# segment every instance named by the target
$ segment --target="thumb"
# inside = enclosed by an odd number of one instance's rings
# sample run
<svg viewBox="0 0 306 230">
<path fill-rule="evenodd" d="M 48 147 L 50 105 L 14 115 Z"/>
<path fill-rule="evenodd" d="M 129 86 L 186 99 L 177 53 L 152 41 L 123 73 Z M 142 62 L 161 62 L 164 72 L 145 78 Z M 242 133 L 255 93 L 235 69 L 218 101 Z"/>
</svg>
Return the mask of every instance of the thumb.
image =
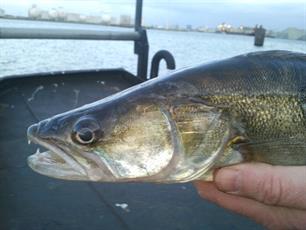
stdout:
<svg viewBox="0 0 306 230">
<path fill-rule="evenodd" d="M 248 163 L 244 164 L 236 165 L 219 169 L 216 173 L 214 179 L 218 189 L 225 192 L 250 198 L 266 204 L 306 209 L 306 166 L 295 166 L 291 167 L 283 166 L 273 166 L 261 163 Z"/>
</svg>

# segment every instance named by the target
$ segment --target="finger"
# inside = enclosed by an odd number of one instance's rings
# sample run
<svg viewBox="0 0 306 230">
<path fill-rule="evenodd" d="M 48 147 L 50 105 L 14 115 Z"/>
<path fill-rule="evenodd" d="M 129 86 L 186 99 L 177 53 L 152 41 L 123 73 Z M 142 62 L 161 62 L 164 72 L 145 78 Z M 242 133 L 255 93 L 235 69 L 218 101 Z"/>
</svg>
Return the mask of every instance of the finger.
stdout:
<svg viewBox="0 0 306 230">
<path fill-rule="evenodd" d="M 243 164 L 222 168 L 216 172 L 214 180 L 218 188 L 223 191 L 254 199 L 269 205 L 277 205 L 302 209 L 306 209 L 306 167 L 302 166 L 289 167 L 285 166 L 272 166 L 267 164 L 257 163 L 249 163 L 247 164 Z"/>
<path fill-rule="evenodd" d="M 198 191 L 200 196 L 221 206 L 225 208 L 248 217 L 263 225 L 269 229 L 275 229 L 279 230 L 286 229 L 304 229 L 306 225 L 306 212 L 304 211 L 266 205 L 257 201 L 242 197 L 234 195 L 228 194 L 218 190 L 214 183 L 198 181 L 194 183 Z"/>
<path fill-rule="evenodd" d="M 253 219 L 257 222 L 265 225 L 265 218 L 270 219 L 273 223 L 274 216 L 270 212 L 266 205 L 258 203 L 259 202 L 245 198 L 228 194 L 218 190 L 213 182 L 196 182 L 195 185 L 197 189 L 199 194 L 201 197 L 218 204 L 220 206 L 230 210 L 249 217 Z M 265 213 L 264 217 L 260 215 Z"/>
</svg>

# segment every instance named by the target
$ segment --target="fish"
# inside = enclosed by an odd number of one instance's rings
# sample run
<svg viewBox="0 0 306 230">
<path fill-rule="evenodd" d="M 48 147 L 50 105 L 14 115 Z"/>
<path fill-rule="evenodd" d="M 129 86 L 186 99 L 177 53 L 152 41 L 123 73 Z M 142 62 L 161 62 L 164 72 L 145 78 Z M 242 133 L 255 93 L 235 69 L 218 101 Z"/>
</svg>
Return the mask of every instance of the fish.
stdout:
<svg viewBox="0 0 306 230">
<path fill-rule="evenodd" d="M 306 54 L 279 50 L 249 53 L 178 70 L 168 75 L 149 80 L 108 97 L 52 117 L 30 126 L 27 131 L 28 140 L 48 149 L 44 152 L 38 152 L 28 157 L 28 164 L 35 172 L 58 179 L 106 182 L 141 182 L 164 183 L 181 183 L 197 180 L 213 180 L 213 170 L 230 165 L 246 162 L 262 162 L 274 165 L 306 165 Z"/>
</svg>

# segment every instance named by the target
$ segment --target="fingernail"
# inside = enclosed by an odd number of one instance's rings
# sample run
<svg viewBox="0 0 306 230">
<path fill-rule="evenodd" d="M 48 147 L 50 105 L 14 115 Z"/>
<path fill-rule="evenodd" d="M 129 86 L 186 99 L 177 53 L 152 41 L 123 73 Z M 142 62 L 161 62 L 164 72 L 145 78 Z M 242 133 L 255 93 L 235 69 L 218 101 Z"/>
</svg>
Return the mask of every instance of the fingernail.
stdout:
<svg viewBox="0 0 306 230">
<path fill-rule="evenodd" d="M 227 168 L 223 168 L 223 169 L 218 170 L 215 176 L 215 182 L 218 188 L 222 191 L 229 193 L 237 193 L 239 192 L 240 184 L 240 179 L 241 181 L 239 170 Z"/>
</svg>

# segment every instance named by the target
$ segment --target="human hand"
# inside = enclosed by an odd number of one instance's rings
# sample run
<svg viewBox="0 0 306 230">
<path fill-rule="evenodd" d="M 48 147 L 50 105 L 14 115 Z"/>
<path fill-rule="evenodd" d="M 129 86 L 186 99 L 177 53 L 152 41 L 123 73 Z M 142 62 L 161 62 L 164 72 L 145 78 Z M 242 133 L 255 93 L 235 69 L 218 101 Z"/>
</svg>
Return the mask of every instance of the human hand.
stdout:
<svg viewBox="0 0 306 230">
<path fill-rule="evenodd" d="M 297 229 L 306 230 L 306 166 L 273 166 L 261 163 L 246 163 L 222 168 L 215 172 L 214 178 L 214 182 L 195 181 L 194 183 L 200 196 L 225 208 L 249 217 L 269 229 L 277 230 L 286 229 Z"/>
</svg>

